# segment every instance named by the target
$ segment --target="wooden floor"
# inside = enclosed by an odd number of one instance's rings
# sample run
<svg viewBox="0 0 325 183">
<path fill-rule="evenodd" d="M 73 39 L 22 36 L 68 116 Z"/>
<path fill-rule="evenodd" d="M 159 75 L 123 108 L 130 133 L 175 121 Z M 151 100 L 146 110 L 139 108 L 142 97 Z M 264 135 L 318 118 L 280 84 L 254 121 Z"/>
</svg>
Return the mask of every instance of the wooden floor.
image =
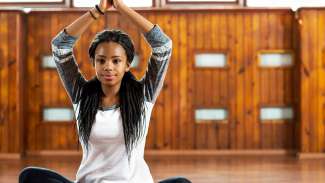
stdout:
<svg viewBox="0 0 325 183">
<path fill-rule="evenodd" d="M 181 157 L 151 156 L 146 158 L 153 176 L 156 181 L 165 178 L 178 175 L 187 177 L 194 183 L 272 183 L 325 183 L 325 159 L 303 160 L 299 160 L 294 157 L 283 156 L 269 157 L 253 156 L 231 157 L 223 157 L 219 156 L 209 157 L 202 157 L 194 156 Z M 81 158 L 73 157 L 30 157 L 22 160 L 0 160 L 0 183 L 17 183 L 17 177 L 21 168 L 28 166 L 38 166 L 52 169 L 66 176 L 73 180 Z"/>
</svg>

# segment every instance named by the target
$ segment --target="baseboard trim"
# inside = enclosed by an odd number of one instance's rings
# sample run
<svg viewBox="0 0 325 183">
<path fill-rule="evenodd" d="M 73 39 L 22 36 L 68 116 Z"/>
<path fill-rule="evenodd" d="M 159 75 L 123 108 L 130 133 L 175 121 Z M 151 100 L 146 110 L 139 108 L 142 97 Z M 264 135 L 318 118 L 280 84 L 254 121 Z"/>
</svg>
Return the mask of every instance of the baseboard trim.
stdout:
<svg viewBox="0 0 325 183">
<path fill-rule="evenodd" d="M 145 150 L 145 156 L 281 156 L 288 155 L 297 156 L 298 159 L 325 159 L 325 153 L 300 153 L 293 150 Z M 82 151 L 56 150 L 43 150 L 41 151 L 27 151 L 25 156 L 82 156 Z M 0 153 L 0 159 L 20 159 L 22 156 L 18 153 Z"/>
<path fill-rule="evenodd" d="M 168 150 L 148 150 L 144 152 L 146 156 L 160 156 L 158 155 L 165 156 L 176 156 L 180 155 L 185 156 L 244 156 L 253 156 L 257 155 L 266 156 L 271 156 L 296 155 L 296 151 L 292 150 L 174 150 L 176 151 Z"/>
<path fill-rule="evenodd" d="M 20 159 L 21 157 L 22 156 L 18 153 L 0 153 L 0 159 Z"/>
<path fill-rule="evenodd" d="M 26 152 L 26 156 L 82 156 L 82 152 L 78 151 L 62 150 L 43 150 L 39 151 L 28 151 Z"/>
<path fill-rule="evenodd" d="M 298 160 L 299 159 L 325 159 L 325 153 L 297 153 Z"/>
<path fill-rule="evenodd" d="M 297 152 L 293 150 L 146 150 L 145 152 L 145 156 L 282 156 L 289 155 L 296 156 Z M 82 156 L 82 152 L 80 151 L 68 151 L 62 150 L 64 151 L 58 150 L 43 150 L 41 151 L 30 151 L 26 152 L 26 156 Z"/>
</svg>

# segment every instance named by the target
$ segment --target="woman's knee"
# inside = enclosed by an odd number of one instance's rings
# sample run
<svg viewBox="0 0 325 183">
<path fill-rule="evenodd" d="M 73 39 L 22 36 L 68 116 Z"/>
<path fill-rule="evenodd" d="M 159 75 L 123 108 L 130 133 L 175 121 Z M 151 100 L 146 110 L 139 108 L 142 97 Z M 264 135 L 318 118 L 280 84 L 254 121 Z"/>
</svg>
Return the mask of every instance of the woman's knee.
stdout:
<svg viewBox="0 0 325 183">
<path fill-rule="evenodd" d="M 35 167 L 27 167 L 22 170 L 21 171 L 19 174 L 19 183 L 23 183 L 27 182 L 27 178 L 35 172 L 37 168 Z"/>
<path fill-rule="evenodd" d="M 172 177 L 174 178 L 170 178 L 165 180 L 160 181 L 159 183 L 191 183 L 191 181 L 184 177 Z"/>
<path fill-rule="evenodd" d="M 191 183 L 191 181 L 183 177 L 177 177 L 175 183 Z"/>
<path fill-rule="evenodd" d="M 29 182 L 38 183 L 54 183 L 52 182 L 59 183 L 57 182 L 66 183 L 70 183 L 72 182 L 56 172 L 52 170 L 44 168 L 38 167 L 26 167 L 20 172 L 19 179 L 19 183 L 31 183 Z"/>
</svg>

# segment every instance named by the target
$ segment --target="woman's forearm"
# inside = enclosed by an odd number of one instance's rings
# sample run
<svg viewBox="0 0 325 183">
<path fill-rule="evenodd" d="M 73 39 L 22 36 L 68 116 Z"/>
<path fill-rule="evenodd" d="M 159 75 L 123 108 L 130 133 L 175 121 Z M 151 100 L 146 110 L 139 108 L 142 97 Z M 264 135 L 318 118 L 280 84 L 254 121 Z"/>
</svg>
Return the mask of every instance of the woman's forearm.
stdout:
<svg viewBox="0 0 325 183">
<path fill-rule="evenodd" d="M 153 24 L 141 15 L 136 12 L 132 9 L 128 7 L 122 2 L 121 2 L 116 5 L 116 9 L 124 16 L 132 22 L 138 27 L 139 27 L 142 32 L 145 33 L 149 32 L 154 26 Z"/>
<path fill-rule="evenodd" d="M 99 13 L 95 8 L 93 8 L 88 11 L 88 12 L 84 14 L 69 25 L 65 29 L 68 34 L 74 37 L 80 37 L 85 30 L 91 25 L 91 23 L 95 21 L 95 18 L 99 19 L 100 18 L 102 17 Z M 96 18 L 92 17 L 91 13 L 89 12 L 90 10 L 95 17 Z"/>
</svg>

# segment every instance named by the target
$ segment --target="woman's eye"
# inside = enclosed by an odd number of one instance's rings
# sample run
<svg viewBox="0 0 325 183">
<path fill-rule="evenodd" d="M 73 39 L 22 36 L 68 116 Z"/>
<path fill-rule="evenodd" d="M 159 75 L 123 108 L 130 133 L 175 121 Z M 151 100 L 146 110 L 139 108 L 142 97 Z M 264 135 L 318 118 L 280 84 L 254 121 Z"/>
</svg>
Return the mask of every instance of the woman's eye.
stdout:
<svg viewBox="0 0 325 183">
<path fill-rule="evenodd" d="M 114 59 L 113 62 L 115 64 L 117 64 L 122 60 L 118 59 Z"/>
<path fill-rule="evenodd" d="M 101 64 L 104 64 L 105 62 L 105 60 L 103 59 L 97 59 L 95 60 Z"/>
</svg>

